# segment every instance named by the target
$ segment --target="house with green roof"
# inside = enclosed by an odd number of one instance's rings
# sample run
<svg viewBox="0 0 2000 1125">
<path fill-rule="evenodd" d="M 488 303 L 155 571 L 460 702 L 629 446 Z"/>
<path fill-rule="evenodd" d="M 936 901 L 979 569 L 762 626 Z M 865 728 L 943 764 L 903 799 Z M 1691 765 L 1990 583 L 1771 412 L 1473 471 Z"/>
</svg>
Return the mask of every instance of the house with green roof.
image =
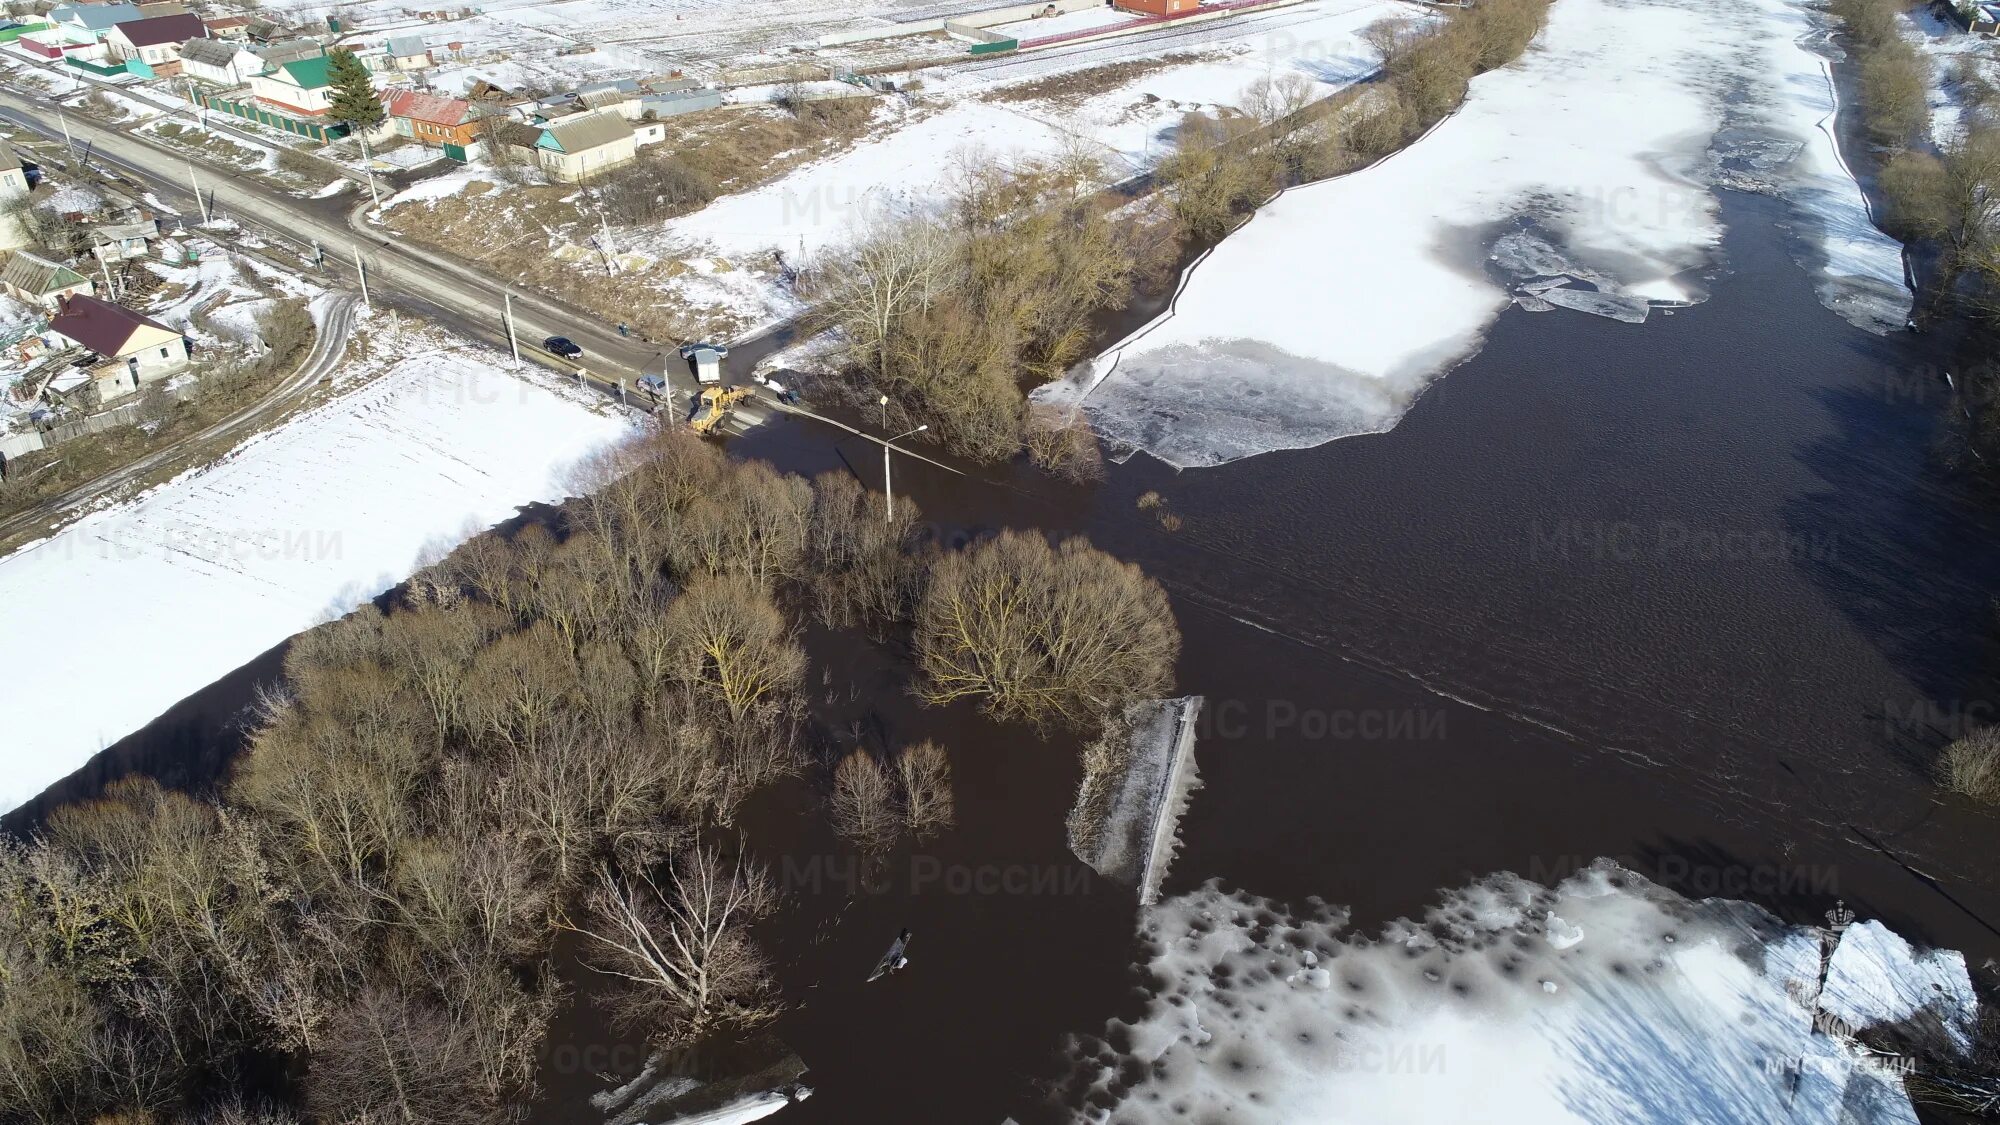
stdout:
<svg viewBox="0 0 2000 1125">
<path fill-rule="evenodd" d="M 249 75 L 250 98 L 245 99 L 208 93 L 200 97 L 206 107 L 323 144 L 347 134 L 347 125 L 329 119 L 333 90 L 330 74 L 330 59 L 324 55 L 282 62 L 267 73 Z"/>
<path fill-rule="evenodd" d="M 251 76 L 250 82 L 251 94 L 256 100 L 284 113 L 295 116 L 320 117 L 328 113 L 331 107 L 333 89 L 330 74 L 331 58 L 322 56 L 284 62 L 267 74 Z"/>
<path fill-rule="evenodd" d="M 55 313 L 63 299 L 79 294 L 88 296 L 94 294 L 94 283 L 74 269 L 27 252 L 17 251 L 0 252 L 0 290 L 20 301 L 40 307 L 46 313 Z"/>
</svg>

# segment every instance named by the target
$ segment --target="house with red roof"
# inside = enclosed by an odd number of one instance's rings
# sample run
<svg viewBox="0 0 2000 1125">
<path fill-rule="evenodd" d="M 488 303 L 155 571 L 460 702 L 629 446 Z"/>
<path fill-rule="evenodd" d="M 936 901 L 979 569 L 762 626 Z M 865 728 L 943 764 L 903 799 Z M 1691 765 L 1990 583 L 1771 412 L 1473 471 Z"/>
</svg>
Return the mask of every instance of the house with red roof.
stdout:
<svg viewBox="0 0 2000 1125">
<path fill-rule="evenodd" d="M 476 143 L 482 123 L 467 100 L 406 88 L 388 90 L 384 100 L 385 113 L 396 133 L 428 146 L 445 148 L 459 159 L 464 159 L 464 151 Z"/>
<path fill-rule="evenodd" d="M 133 310 L 79 292 L 58 299 L 56 313 L 49 321 L 49 332 L 95 357 L 78 364 L 73 373 L 51 382 L 51 389 L 88 405 L 107 403 L 134 393 L 138 388 L 184 370 L 190 362 L 186 340 L 181 334 Z"/>
</svg>

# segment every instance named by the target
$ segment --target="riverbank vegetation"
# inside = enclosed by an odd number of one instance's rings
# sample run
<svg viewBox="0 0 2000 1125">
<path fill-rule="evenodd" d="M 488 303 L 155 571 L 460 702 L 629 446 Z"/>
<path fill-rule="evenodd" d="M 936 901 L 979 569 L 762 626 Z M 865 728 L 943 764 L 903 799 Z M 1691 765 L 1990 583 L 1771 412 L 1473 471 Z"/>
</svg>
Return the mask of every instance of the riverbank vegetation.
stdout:
<svg viewBox="0 0 2000 1125">
<path fill-rule="evenodd" d="M 1125 306 L 1140 278 L 1165 270 L 1174 249 L 1166 231 L 1142 216 L 1120 214 L 1095 188 L 1103 171 L 1094 159 L 1076 154 L 1011 171 L 990 163 L 964 167 L 945 207 L 880 224 L 850 248 L 817 265 L 800 278 L 815 330 L 834 333 L 842 348 L 833 358 L 842 388 L 871 410 L 886 396 L 889 426 L 899 430 L 924 425 L 952 452 L 979 460 L 1004 460 L 1020 450 L 1030 427 L 1024 388 L 1057 376 L 1087 353 L 1096 315 Z M 1059 452 L 1068 447 L 1059 423 L 1050 436 L 1038 432 L 1038 446 Z"/>
<path fill-rule="evenodd" d="M 1066 372 L 1099 345 L 1092 331 L 1102 315 L 1124 308 L 1138 290 L 1163 288 L 1173 261 L 1220 238 L 1280 188 L 1353 171 L 1408 144 L 1462 102 L 1472 77 L 1517 58 L 1543 26 L 1549 0 L 1488 0 L 1476 6 L 1377 25 L 1367 35 L 1384 59 L 1376 79 L 1317 100 L 1317 85 L 1299 74 L 1259 81 L 1246 91 L 1241 111 L 1188 114 L 1176 130 L 1176 148 L 1156 168 L 1160 207 L 1099 187 L 1106 177 L 1095 159 L 1077 152 L 1020 168 L 969 166 L 943 206 L 880 223 L 851 248 L 817 264 L 800 279 L 801 296 L 814 308 L 811 327 L 840 342 L 831 359 L 836 389 L 872 413 L 885 396 L 890 429 L 928 428 L 929 436 L 956 454 L 983 461 L 1005 460 L 1025 450 L 1036 464 L 1069 479 L 1088 479 L 1102 472 L 1097 446 L 1074 411 L 1033 410 L 1025 391 Z"/>
<path fill-rule="evenodd" d="M 800 770 L 830 773 L 834 824 L 869 845 L 940 831 L 953 821 L 949 755 L 933 742 L 893 748 L 887 764 L 860 750 L 834 767 L 810 720 L 803 619 L 938 637 L 972 591 L 964 576 L 1005 574 L 1007 594 L 1042 617 L 990 616 L 953 651 L 984 656 L 997 670 L 981 683 L 961 683 L 927 659 L 914 679 L 925 699 L 981 699 L 997 714 L 1079 720 L 1164 685 L 1179 638 L 1158 586 L 1076 540 L 1054 549 L 1034 535 L 1006 535 L 949 555 L 922 544 L 910 504 L 891 522 L 880 497 L 833 473 L 813 482 L 728 458 L 682 431 L 663 431 L 591 464 L 557 520 L 479 536 L 423 569 L 394 595 L 298 637 L 232 776 L 213 794 L 181 794 L 136 777 L 53 813 L 33 841 L 0 845 L 0 1120 L 63 1124 L 240 1121 L 243 1097 L 271 1096 L 284 1106 L 262 1119 L 449 1124 L 519 1120 L 534 1099 L 543 1038 L 575 979 L 591 979 L 591 1003 L 658 1048 L 676 1048 L 768 1022 L 780 1009 L 772 969 L 754 930 L 782 904 L 768 870 L 732 832 L 738 808 L 761 786 Z"/>
<path fill-rule="evenodd" d="M 1926 323 L 1963 315 L 1974 327 L 1973 347 L 1989 356 L 1996 350 L 1995 333 L 2000 331 L 2000 111 L 2000 92 L 1968 55 L 1944 79 L 1961 111 L 1955 135 L 1932 136 L 1929 96 L 1937 75 L 1903 35 L 1902 23 L 1913 6 L 1908 0 L 1835 0 L 1830 9 L 1844 22 L 1844 41 L 1855 59 L 1865 125 L 1880 165 L 1878 186 L 1887 204 L 1884 227 L 1932 263 L 1920 273 L 1916 317 Z M 1961 365 L 1946 419 L 1958 432 L 1968 468 L 1990 472 L 2000 461 L 2000 365 L 1989 360 Z M 1983 804 L 2000 804 L 2000 726 L 1972 730 L 1943 747 L 1934 766 L 1940 786 Z"/>
</svg>

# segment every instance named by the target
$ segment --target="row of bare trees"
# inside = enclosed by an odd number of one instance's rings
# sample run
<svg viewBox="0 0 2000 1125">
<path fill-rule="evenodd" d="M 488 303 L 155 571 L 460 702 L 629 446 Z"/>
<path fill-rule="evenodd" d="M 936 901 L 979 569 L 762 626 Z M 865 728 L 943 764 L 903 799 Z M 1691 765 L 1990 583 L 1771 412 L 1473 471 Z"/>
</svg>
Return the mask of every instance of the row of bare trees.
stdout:
<svg viewBox="0 0 2000 1125">
<path fill-rule="evenodd" d="M 1030 417 L 1022 388 L 1058 375 L 1086 354 L 1093 317 L 1126 304 L 1139 277 L 1171 260 L 1172 244 L 1156 225 L 1118 216 L 1097 190 L 1103 172 L 1095 159 L 1076 150 L 1046 163 L 1009 170 L 988 162 L 962 165 L 947 203 L 938 210 L 879 220 L 855 246 L 812 268 L 801 279 L 819 329 L 833 330 L 845 349 L 837 361 L 845 385 L 870 406 L 887 395 L 894 428 L 925 426 L 952 451 L 981 460 L 1004 460 L 1019 451 L 1032 430 L 1040 447 L 1059 453 L 1064 473 L 1088 476 L 1096 467 L 1094 443 L 1082 454 L 1065 418 Z"/>
<path fill-rule="evenodd" d="M 1315 82 L 1297 73 L 1259 80 L 1245 91 L 1238 111 L 1189 113 L 1178 126 L 1176 148 L 1157 170 L 1182 237 L 1204 242 L 1220 238 L 1246 213 L 1281 188 L 1345 173 L 1399 149 L 1460 104 L 1472 77 L 1516 59 L 1543 27 L 1549 0 L 1483 0 L 1477 5 L 1447 10 L 1441 17 L 1387 19 L 1368 28 L 1363 36 L 1382 58 L 1382 72 L 1375 82 L 1320 100 Z"/>
<path fill-rule="evenodd" d="M 282 1121 L 287 1110 L 245 1106 L 253 1075 L 299 1075 L 267 1088 L 318 1121 L 446 1125 L 516 1119 L 534 1092 L 539 1045 L 565 990 L 550 961 L 557 936 L 570 933 L 621 1024 L 665 1046 L 763 1022 L 777 1011 L 773 975 L 752 928 L 779 905 L 766 869 L 713 843 L 751 791 L 800 767 L 806 666 L 798 614 L 841 627 L 916 628 L 925 699 L 979 698 L 999 717 L 1076 723 L 1164 686 L 1178 638 L 1159 587 L 1085 545 L 1011 534 L 950 556 L 918 547 L 910 504 L 888 521 L 882 498 L 833 473 L 811 482 L 726 457 L 678 430 L 608 453 L 583 473 L 557 527 L 480 535 L 413 577 L 386 611 L 370 605 L 295 640 L 248 749 L 221 793 L 202 799 L 129 778 L 93 801 L 56 810 L 33 842 L 0 847 L 0 1121 Z M 884 765 L 864 754 L 836 767 L 831 811 L 837 827 L 871 848 L 953 822 L 949 759 L 941 746 L 919 742 Z"/>
</svg>

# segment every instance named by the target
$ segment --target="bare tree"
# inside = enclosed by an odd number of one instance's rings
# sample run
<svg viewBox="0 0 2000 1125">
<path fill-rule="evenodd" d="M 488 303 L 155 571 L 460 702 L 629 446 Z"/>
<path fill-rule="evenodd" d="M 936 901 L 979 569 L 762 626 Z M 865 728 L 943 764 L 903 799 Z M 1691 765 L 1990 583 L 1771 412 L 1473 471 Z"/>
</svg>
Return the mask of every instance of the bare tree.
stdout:
<svg viewBox="0 0 2000 1125">
<path fill-rule="evenodd" d="M 315 1053 L 305 1083 L 306 1105 L 316 1119 L 339 1121 L 377 1121 L 432 1125 L 487 1125 L 501 1107 L 477 1096 L 482 1062 L 475 1028 L 434 1001 L 391 983 L 370 985 L 334 1018 L 331 1030 Z"/>
<path fill-rule="evenodd" d="M 951 826 L 956 818 L 948 756 L 942 746 L 930 740 L 924 740 L 902 750 L 896 759 L 905 821 L 920 840 Z"/>
<path fill-rule="evenodd" d="M 864 490 L 849 474 L 835 471 L 816 479 L 807 538 L 808 587 L 820 620 L 833 627 L 847 627 L 867 620 L 902 621 L 914 612 L 920 577 L 917 561 L 905 553 L 921 517 L 917 505 L 904 498 L 896 504 L 892 521 L 881 493 Z"/>
<path fill-rule="evenodd" d="M 893 843 L 900 826 L 895 792 L 887 772 L 866 750 L 857 748 L 839 761 L 835 769 L 830 804 L 832 819 L 836 831 L 865 851 L 880 851 Z"/>
<path fill-rule="evenodd" d="M 745 577 L 725 576 L 699 580 L 667 607 L 666 622 L 676 641 L 671 675 L 694 699 L 707 702 L 728 722 L 740 723 L 792 704 L 804 679 L 804 654 L 769 593 Z"/>
<path fill-rule="evenodd" d="M 974 697 L 1000 718 L 1085 725 L 1168 689 L 1180 637 L 1163 590 L 1137 569 L 1072 538 L 1053 550 L 1041 535 L 1010 531 L 968 550 L 939 557 L 918 614 L 915 643 L 923 678 L 917 693 L 933 705 Z"/>
<path fill-rule="evenodd" d="M 953 233 L 943 224 L 922 218 L 896 223 L 876 216 L 847 253 L 803 276 L 803 287 L 817 323 L 839 330 L 846 347 L 876 371 L 889 371 L 894 364 L 893 343 L 898 325 L 907 317 L 927 310 L 960 282 L 963 266 L 955 250 Z"/>
<path fill-rule="evenodd" d="M 713 849 L 698 846 L 668 863 L 665 881 L 657 880 L 638 862 L 603 866 L 585 904 L 585 919 L 569 927 L 587 940 L 588 968 L 623 982 L 614 1010 L 623 1026 L 645 1029 L 658 1045 L 671 1046 L 694 1042 L 723 1029 L 753 1026 L 772 1018 L 779 1011 L 769 964 L 747 930 L 775 907 L 779 895 L 766 869 L 756 864 L 727 862 Z"/>
<path fill-rule="evenodd" d="M 1096 438 L 1080 412 L 1037 401 L 1029 405 L 1024 430 L 1024 442 L 1030 458 L 1036 465 L 1063 479 L 1080 483 L 1102 479 L 1105 471 L 1103 457 Z"/>
</svg>

